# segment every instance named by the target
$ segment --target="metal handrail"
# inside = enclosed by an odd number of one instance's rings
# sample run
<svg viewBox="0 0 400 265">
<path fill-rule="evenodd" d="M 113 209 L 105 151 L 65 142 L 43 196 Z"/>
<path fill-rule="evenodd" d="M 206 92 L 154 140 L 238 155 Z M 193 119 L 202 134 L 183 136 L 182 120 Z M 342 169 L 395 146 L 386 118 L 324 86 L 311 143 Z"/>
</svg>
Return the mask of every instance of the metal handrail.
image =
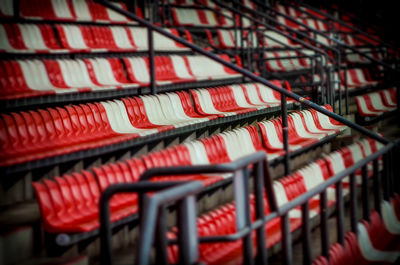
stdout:
<svg viewBox="0 0 400 265">
<path fill-rule="evenodd" d="M 328 13 L 324 13 L 317 9 L 303 2 L 302 1 L 302 5 L 304 5 L 304 7 L 308 8 L 314 12 L 319 13 L 317 14 L 323 15 L 332 20 L 356 32 L 365 36 L 370 39 L 380 43 L 391 48 L 396 49 L 394 46 L 381 40 L 376 38 L 365 32 L 341 20 L 336 18 L 330 14 Z M 307 11 L 302 9 L 301 11 L 306 13 L 309 14 Z"/>
<path fill-rule="evenodd" d="M 255 82 L 258 82 L 270 88 L 311 108 L 326 115 L 331 118 L 360 132 L 382 143 L 386 144 L 390 141 L 369 130 L 334 113 L 329 111 L 317 104 L 308 100 L 297 94 L 277 86 L 273 84 L 261 77 L 255 75 L 251 72 L 236 65 L 226 61 L 220 58 L 216 55 L 200 47 L 172 34 L 161 28 L 145 20 L 130 12 L 124 10 L 112 4 L 109 1 L 101 0 L 96 1 L 115 11 L 147 27 L 151 31 L 155 31 L 166 37 L 175 41 L 215 61 L 241 74 Z"/>
<path fill-rule="evenodd" d="M 344 43 L 334 38 L 329 37 L 327 38 L 333 41 L 341 47 L 351 50 L 351 51 L 360 55 L 375 63 L 379 64 L 388 69 L 395 72 L 400 72 L 400 70 L 397 69 L 392 67 L 391 65 L 384 62 L 376 59 L 373 57 L 359 51 L 355 48 Z M 283 15 L 292 21 L 304 27 L 313 32 L 320 34 L 325 37 L 323 33 L 317 30 L 311 28 L 307 25 L 287 16 L 272 8 L 264 4 L 257 1 L 254 1 L 256 4 L 262 7 Z M 265 17 L 266 15 L 262 13 L 248 8 L 249 7 L 243 6 L 245 8 L 258 15 L 262 15 Z M 325 15 L 321 11 L 317 10 L 321 15 Z M 301 10 L 303 12 L 308 13 L 307 11 Z M 314 16 L 313 14 L 309 14 L 310 16 Z M 386 45 L 389 46 L 391 45 Z"/>
<path fill-rule="evenodd" d="M 102 194 L 100 199 L 101 243 L 101 264 L 113 264 L 112 253 L 112 246 L 109 202 L 113 196 L 120 193 L 138 193 L 139 197 L 140 229 L 137 264 L 149 264 L 151 248 L 154 242 L 154 236 L 156 236 L 157 259 L 156 263 L 166 264 L 167 260 L 166 248 L 168 243 L 166 237 L 165 207 L 169 204 L 175 202 L 180 202 L 178 206 L 178 236 L 180 264 L 194 264 L 198 258 L 198 244 L 196 226 L 196 208 L 195 197 L 203 188 L 203 184 L 199 181 L 155 182 L 145 181 L 155 176 L 188 175 L 212 173 L 232 173 L 237 207 L 236 222 L 239 230 L 251 224 L 249 199 L 250 191 L 247 180 L 249 176 L 249 166 L 253 164 L 256 175 L 255 180 L 260 188 L 257 193 L 257 197 L 262 199 L 263 184 L 268 191 L 270 177 L 267 165 L 265 152 L 257 152 L 239 159 L 227 164 L 222 164 L 153 168 L 146 171 L 140 176 L 140 182 L 132 183 L 123 183 L 110 185 Z M 271 189 L 268 193 L 268 198 L 272 209 L 277 210 L 274 193 Z M 243 241 L 247 253 L 252 253 L 252 243 L 248 235 Z M 150 196 L 147 193 L 157 191 Z M 265 234 L 262 241 L 265 242 Z"/>
</svg>

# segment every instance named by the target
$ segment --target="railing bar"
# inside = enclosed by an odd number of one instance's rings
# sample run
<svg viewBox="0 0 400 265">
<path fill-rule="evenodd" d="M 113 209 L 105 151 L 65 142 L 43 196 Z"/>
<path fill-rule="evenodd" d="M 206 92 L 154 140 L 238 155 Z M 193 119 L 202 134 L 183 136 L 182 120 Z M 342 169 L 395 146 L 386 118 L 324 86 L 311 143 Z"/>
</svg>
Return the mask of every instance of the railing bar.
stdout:
<svg viewBox="0 0 400 265">
<path fill-rule="evenodd" d="M 290 166 L 289 136 L 288 129 L 288 121 L 287 104 L 287 100 L 285 95 L 281 95 L 281 112 L 282 125 L 283 143 L 285 154 L 284 153 L 285 161 L 284 159 L 285 172 L 284 170 L 285 175 L 289 175 L 291 171 Z"/>
<path fill-rule="evenodd" d="M 350 217 L 351 231 L 357 234 L 358 229 L 357 231 L 358 216 L 357 211 L 358 211 L 357 200 L 357 194 L 356 177 L 354 173 L 353 173 L 349 175 L 350 181 Z"/>
<path fill-rule="evenodd" d="M 329 261 L 329 235 L 328 224 L 327 201 L 327 197 L 326 190 L 324 190 L 324 191 L 320 193 L 320 210 L 321 208 L 320 216 L 321 224 L 320 222 L 321 230 L 321 241 L 322 255 L 325 256 Z"/>
<path fill-rule="evenodd" d="M 336 183 L 335 187 L 336 197 L 337 220 L 337 242 L 338 242 L 344 246 L 344 206 L 342 185 L 342 181 L 340 179 L 340 181 Z"/>
<path fill-rule="evenodd" d="M 369 200 L 368 181 L 368 176 L 367 165 L 365 165 L 361 168 L 362 184 L 362 199 L 363 215 L 363 219 L 369 221 L 369 215 L 370 217 L 369 208 Z"/>
<path fill-rule="evenodd" d="M 167 231 L 166 214 L 166 210 L 165 206 L 162 206 L 159 211 L 159 214 L 157 218 L 156 240 L 155 242 L 156 248 L 155 255 L 156 253 L 156 264 L 166 264 L 168 263 L 167 252 L 167 240 L 166 235 Z"/>
<path fill-rule="evenodd" d="M 292 254 L 293 256 L 292 250 L 292 246 L 290 228 L 290 224 L 289 213 L 288 213 L 281 216 L 281 220 L 282 240 L 282 249 L 283 263 L 286 265 L 291 265 L 293 261 Z"/>
<path fill-rule="evenodd" d="M 244 197 L 243 197 L 245 205 L 245 219 L 246 217 L 245 223 L 245 227 L 251 227 L 251 223 L 250 202 L 249 194 L 250 188 L 250 182 L 249 184 L 250 174 L 249 170 L 247 167 L 242 170 L 243 172 L 242 177 L 243 181 Z M 250 265 L 254 264 L 253 251 L 252 237 L 252 233 L 249 233 L 242 239 L 243 243 L 243 248 L 244 254 L 243 258 L 244 264 L 250 264 Z"/>
<path fill-rule="evenodd" d="M 380 194 L 380 188 L 381 186 L 379 174 L 379 161 L 380 160 L 376 159 L 374 160 L 373 161 L 373 181 L 374 199 L 374 207 L 376 211 L 380 214 L 381 214 L 381 206 L 380 201 L 381 203 Z"/>
<path fill-rule="evenodd" d="M 336 114 L 331 112 L 316 104 L 296 94 L 281 88 L 269 82 L 263 78 L 255 75 L 249 71 L 218 57 L 218 56 L 199 47 L 187 41 L 168 32 L 161 28 L 154 25 L 147 21 L 140 18 L 133 14 L 123 10 L 115 5 L 111 4 L 107 1 L 101 0 L 96 0 L 111 9 L 132 19 L 147 27 L 151 28 L 155 31 L 171 39 L 186 46 L 199 53 L 239 73 L 244 75 L 254 81 L 259 82 L 291 98 L 301 102 L 301 103 L 314 109 L 362 133 L 380 142 L 386 144 L 390 142 L 388 140 L 373 132 Z"/>
<path fill-rule="evenodd" d="M 263 162 L 258 162 L 255 166 L 254 172 L 254 176 L 255 182 L 254 181 L 255 199 L 256 215 L 256 219 L 261 219 L 265 216 L 264 209 L 265 208 L 264 201 L 264 197 L 263 193 L 264 189 L 263 168 Z M 266 244 L 266 240 L 265 225 L 264 223 L 256 230 L 257 236 L 257 247 L 258 253 L 256 259 L 257 259 L 256 264 L 268 264 L 268 258 Z"/>
<path fill-rule="evenodd" d="M 310 211 L 309 206 L 309 202 L 305 202 L 307 203 L 302 204 L 301 208 L 302 212 L 302 223 L 303 253 L 303 264 L 306 265 L 310 265 L 312 261 L 311 239 L 310 218 L 310 214 L 309 216 Z"/>
</svg>

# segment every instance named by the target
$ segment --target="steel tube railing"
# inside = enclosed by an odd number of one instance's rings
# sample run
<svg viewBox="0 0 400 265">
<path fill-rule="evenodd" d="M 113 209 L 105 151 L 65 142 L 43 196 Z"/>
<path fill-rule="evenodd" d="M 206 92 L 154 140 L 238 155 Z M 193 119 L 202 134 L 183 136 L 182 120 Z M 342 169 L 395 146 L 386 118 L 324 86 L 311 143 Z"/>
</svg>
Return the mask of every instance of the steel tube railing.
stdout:
<svg viewBox="0 0 400 265">
<path fill-rule="evenodd" d="M 96 0 L 100 3 L 113 10 L 134 20 L 160 34 L 190 48 L 194 51 L 207 57 L 241 74 L 255 82 L 258 82 L 271 88 L 279 93 L 284 94 L 288 97 L 300 102 L 305 105 L 322 113 L 333 119 L 338 121 L 382 143 L 387 144 L 389 141 L 377 134 L 334 113 L 329 111 L 322 107 L 304 98 L 299 95 L 281 88 L 269 82 L 263 78 L 255 75 L 249 71 L 229 62 L 226 61 L 220 58 L 216 55 L 198 46 L 172 34 L 159 27 L 154 25 L 147 21 L 106 1 L 102 0 Z"/>
</svg>

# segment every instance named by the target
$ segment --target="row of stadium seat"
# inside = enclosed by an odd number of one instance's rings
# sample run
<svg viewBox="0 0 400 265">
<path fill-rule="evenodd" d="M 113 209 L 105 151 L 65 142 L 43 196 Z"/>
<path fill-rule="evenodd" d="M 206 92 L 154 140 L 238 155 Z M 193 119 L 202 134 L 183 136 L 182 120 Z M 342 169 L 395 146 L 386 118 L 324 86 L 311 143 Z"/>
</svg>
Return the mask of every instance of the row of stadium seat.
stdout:
<svg viewBox="0 0 400 265">
<path fill-rule="evenodd" d="M 233 14 L 231 11 L 225 10 L 218 10 L 218 13 L 208 9 L 192 8 L 187 8 L 171 7 L 172 21 L 173 26 L 180 26 L 215 27 L 234 27 Z M 243 27 L 251 27 L 251 21 L 247 18 L 243 18 Z M 237 26 L 241 22 L 237 19 Z"/>
<path fill-rule="evenodd" d="M 21 52 L 40 53 L 71 52 L 117 52 L 140 51 L 148 49 L 147 34 L 147 29 L 139 27 L 119 26 L 110 26 L 112 27 L 98 26 L 57 24 L 53 27 L 49 24 L 0 24 L 0 51 L 6 52 L 23 53 Z M 154 49 L 157 51 L 180 51 L 189 49 L 157 33 L 154 33 Z M 177 30 L 173 29 L 165 29 L 170 33 L 178 37 L 180 36 Z M 186 31 L 186 37 L 191 41 L 190 33 Z M 59 35 L 59 39 L 55 38 Z"/>
<path fill-rule="evenodd" d="M 267 59 L 266 64 L 267 70 L 271 72 L 288 72 L 298 70 L 307 69 L 311 68 L 311 60 L 305 57 L 301 57 L 302 55 L 297 51 L 286 50 L 286 51 L 265 52 L 264 54 Z M 303 48 L 302 52 L 308 55 L 312 55 L 313 53 L 312 51 L 304 50 Z"/>
<path fill-rule="evenodd" d="M 396 88 L 389 89 L 383 90 L 376 92 L 370 93 L 362 95 L 356 97 L 356 101 L 358 110 L 358 114 L 363 117 L 374 117 L 379 116 L 383 114 L 397 109 L 397 98 L 396 94 L 397 94 Z"/>
<path fill-rule="evenodd" d="M 20 0 L 18 3 L 19 17 L 27 19 L 47 20 L 70 21 L 86 21 L 95 22 L 118 23 L 133 23 L 130 19 L 115 12 L 92 0 L 60 0 L 56 1 L 52 0 Z M 0 17 L 10 17 L 14 15 L 14 0 L 4 0 L 0 2 Z M 122 9 L 127 10 L 125 3 L 113 3 Z M 136 11 L 139 16 L 142 17 L 141 9 L 137 9 Z"/>
<path fill-rule="evenodd" d="M 105 58 L 75 59 L 15 60 L 1 61 L 0 66 L 0 80 L 1 84 L 0 99 L 11 99 L 25 97 L 29 97 L 46 94 L 80 92 L 110 89 L 116 89 L 150 85 L 150 72 L 149 61 L 147 57 L 109 57 Z M 240 76 L 230 69 L 204 56 L 190 55 L 186 56 L 173 55 L 169 56 L 155 56 L 156 83 L 160 85 L 165 84 L 203 80 L 235 78 Z M 230 57 L 226 55 L 219 55 L 220 58 L 230 61 Z"/>
<path fill-rule="evenodd" d="M 370 212 L 370 221 L 362 220 L 357 224 L 357 235 L 353 232 L 348 232 L 345 237 L 345 241 L 344 245 L 337 243 L 331 245 L 329 253 L 330 257 L 329 262 L 326 257 L 320 256 L 314 260 L 313 265 L 340 265 L 363 264 L 394 264 L 400 255 L 398 243 L 400 234 L 400 198 L 396 196 L 387 201 L 381 201 L 382 213 L 382 217 L 374 210 Z"/>
<path fill-rule="evenodd" d="M 245 84 L 214 88 L 193 90 L 189 93 L 184 91 L 150 96 L 133 97 L 116 100 L 35 110 L 28 112 L 24 111 L 1 115 L 0 122 L 1 147 L 2 151 L 0 166 L 15 164 L 33 160 L 111 144 L 176 128 L 206 121 L 220 117 L 230 116 L 279 105 L 280 101 L 280 94 L 260 84 Z M 274 82 L 279 86 L 279 82 Z M 193 104 L 190 94 L 193 98 Z"/>
<path fill-rule="evenodd" d="M 327 24 L 327 21 L 323 21 L 321 20 L 326 19 L 326 17 L 311 10 L 305 7 L 301 7 L 302 10 L 310 13 L 319 18 L 313 18 L 309 15 L 301 11 L 297 10 L 293 7 L 276 4 L 275 8 L 277 11 L 287 16 L 289 16 L 297 21 L 310 27 L 316 30 L 323 31 L 328 31 L 329 27 Z M 277 21 L 281 23 L 291 27 L 297 30 L 305 29 L 300 25 L 282 16 L 278 15 L 276 17 Z M 348 32 L 352 32 L 351 29 L 342 25 L 337 22 L 330 22 L 331 26 L 333 26 L 333 30 L 338 31 Z"/>
<path fill-rule="evenodd" d="M 263 30 L 263 36 L 264 42 L 263 44 L 265 48 L 284 48 L 285 46 L 294 47 L 299 47 L 299 45 L 291 40 L 287 37 L 273 31 Z M 233 30 L 222 29 L 218 29 L 214 32 L 216 32 L 218 38 L 218 42 L 214 41 L 213 36 L 210 31 L 207 31 L 208 35 L 209 42 L 215 46 L 219 48 L 226 49 L 230 49 L 235 48 L 235 31 Z M 252 47 L 257 47 L 257 36 L 255 32 L 252 32 L 252 36 L 248 36 L 249 32 L 245 30 L 244 33 L 248 38 L 252 39 Z M 241 32 L 237 29 L 237 38 L 236 43 L 237 47 L 241 47 L 241 38 L 240 40 Z M 245 47 L 250 46 L 245 42 Z"/>
<path fill-rule="evenodd" d="M 376 86 L 382 82 L 380 81 L 372 79 L 369 69 L 365 68 L 366 69 L 358 68 L 350 68 L 352 69 L 342 70 L 340 71 L 340 75 L 341 85 L 342 89 L 345 85 L 345 82 L 347 82 L 347 86 L 349 90 L 356 89 L 356 88 L 369 87 Z M 320 75 L 314 75 L 314 81 L 316 82 L 320 82 L 321 80 Z M 340 76 L 336 73 L 334 73 L 334 80 L 338 80 Z M 338 87 L 335 88 L 338 89 Z"/>
<path fill-rule="evenodd" d="M 190 142 L 143 156 L 141 159 L 135 158 L 124 161 L 93 168 L 93 174 L 87 171 L 72 174 L 72 176 L 66 175 L 62 177 L 72 185 L 71 178 L 75 178 L 75 189 L 87 189 L 89 185 L 95 192 L 85 192 L 86 196 L 93 195 L 88 202 L 81 199 L 79 205 L 87 203 L 91 205 L 98 201 L 99 190 L 103 190 L 113 183 L 137 181 L 142 172 L 147 168 L 186 165 L 213 164 L 230 162 L 247 155 L 263 150 L 267 152 L 268 157 L 272 159 L 274 153 L 281 152 L 283 147 L 277 147 L 273 150 L 263 143 L 267 137 L 261 129 L 261 138 L 255 126 L 246 127 L 223 133 L 207 138 Z M 63 192 L 62 189 L 73 188 L 66 186 L 62 188 L 60 184 L 60 177 L 53 180 L 43 180 L 43 182 L 35 182 L 34 186 L 38 196 L 45 228 L 49 232 L 79 232 L 91 230 L 98 226 L 98 220 L 93 217 L 90 222 L 94 225 L 90 230 L 82 225 L 82 221 L 77 222 L 67 221 L 59 226 L 51 221 L 55 219 L 62 220 L 63 216 L 57 216 L 56 212 L 61 212 L 68 216 L 67 206 L 63 200 L 63 196 L 70 196 L 67 191 Z M 325 158 L 323 163 L 318 162 L 300 172 L 304 178 L 311 177 L 316 178 L 305 182 L 307 189 L 313 187 L 330 176 L 350 166 L 380 148 L 377 142 L 370 140 L 364 140 L 338 151 L 335 156 Z M 168 180 L 173 179 L 200 180 L 207 186 L 230 176 L 226 174 L 220 175 L 199 175 L 179 177 L 153 177 L 152 181 Z M 317 140 L 321 133 L 332 129 L 322 127 L 319 134 L 309 132 L 307 135 L 301 134 L 298 138 L 298 144 L 304 146 L 312 143 L 311 139 Z M 120 195 L 113 199 L 112 205 L 116 205 L 115 211 L 125 211 L 124 201 L 130 201 L 131 196 Z M 310 110 L 293 113 L 299 115 L 291 117 L 307 126 L 306 128 L 310 128 L 310 121 L 299 121 L 301 115 L 307 116 L 307 112 L 313 112 Z M 300 130 L 299 126 L 290 125 L 289 132 Z M 313 126 L 325 125 L 322 119 L 314 119 L 320 123 Z M 113 220 L 122 218 L 118 213 Z M 341 155 L 341 160 L 338 160 L 337 155 Z M 259 123 L 260 128 L 265 123 Z M 132 210 L 132 203 L 128 208 Z M 98 211 L 97 207 L 91 211 Z M 61 208 L 55 212 L 54 208 Z M 64 198 L 70 201 L 75 199 Z M 277 141 L 281 141 L 280 135 Z M 129 210 L 127 214 L 133 213 Z M 84 196 L 79 194 L 74 196 Z M 65 193 L 64 195 L 58 193 Z"/>
<path fill-rule="evenodd" d="M 365 139 L 362 141 L 335 152 L 351 155 L 346 157 L 346 165 L 341 165 L 339 161 L 332 159 L 330 155 L 325 158 L 312 163 L 290 175 L 275 181 L 273 185 L 278 206 L 281 206 L 312 189 L 344 169 L 349 167 L 366 156 L 377 150 L 377 142 Z M 197 228 L 199 236 L 205 236 L 228 235 L 236 232 L 235 208 L 234 203 L 229 203 L 200 216 L 197 220 Z M 240 241 L 234 241 L 236 242 L 212 244 L 201 244 L 199 248 L 200 252 L 200 260 L 208 264 L 226 264 L 242 258 L 242 245 Z M 279 218 L 275 218 L 266 224 L 266 235 L 268 248 L 278 243 L 281 239 L 281 226 Z M 299 208 L 289 211 L 290 223 L 290 230 L 293 231 L 301 226 L 301 212 Z M 320 211 L 320 206 L 319 197 L 310 199 L 310 217 L 316 216 Z M 368 154 L 363 154 L 359 157 L 354 156 L 350 150 L 354 150 L 353 146 L 359 147 L 360 146 L 367 147 L 371 150 Z M 176 246 L 170 246 L 168 250 L 169 262 L 174 263 L 177 261 L 178 255 Z M 328 188 L 328 206 L 333 205 L 336 199 L 334 188 Z M 250 204 L 251 217 L 254 222 L 255 219 L 255 204 L 254 197 L 251 195 Z M 268 214 L 270 209 L 264 193 L 264 214 Z M 172 232 L 168 233 L 169 238 L 175 238 L 176 229 L 172 229 Z M 256 245 L 256 238 L 253 233 L 253 244 Z M 345 195 L 350 191 L 345 187 Z M 343 167 L 339 172 L 337 167 Z M 370 149 L 374 146 L 374 151 Z M 341 159 L 344 161 L 345 157 Z"/>
</svg>

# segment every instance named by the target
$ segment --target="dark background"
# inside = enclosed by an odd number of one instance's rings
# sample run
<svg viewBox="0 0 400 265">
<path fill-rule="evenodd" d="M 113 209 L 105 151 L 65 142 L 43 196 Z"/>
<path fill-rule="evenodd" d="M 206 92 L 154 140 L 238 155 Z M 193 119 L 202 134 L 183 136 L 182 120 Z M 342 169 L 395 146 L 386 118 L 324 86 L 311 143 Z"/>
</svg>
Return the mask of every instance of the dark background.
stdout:
<svg viewBox="0 0 400 265">
<path fill-rule="evenodd" d="M 396 41 L 398 44 L 400 41 L 400 31 L 398 27 L 400 26 L 400 14 L 398 11 L 398 6 L 399 2 L 395 1 L 391 1 L 385 0 L 381 1 L 363 0 L 305 0 L 302 2 L 308 3 L 316 7 L 336 5 L 343 9 L 348 11 L 356 15 L 360 18 L 365 22 L 379 27 L 379 31 L 385 39 L 390 40 Z"/>
</svg>

